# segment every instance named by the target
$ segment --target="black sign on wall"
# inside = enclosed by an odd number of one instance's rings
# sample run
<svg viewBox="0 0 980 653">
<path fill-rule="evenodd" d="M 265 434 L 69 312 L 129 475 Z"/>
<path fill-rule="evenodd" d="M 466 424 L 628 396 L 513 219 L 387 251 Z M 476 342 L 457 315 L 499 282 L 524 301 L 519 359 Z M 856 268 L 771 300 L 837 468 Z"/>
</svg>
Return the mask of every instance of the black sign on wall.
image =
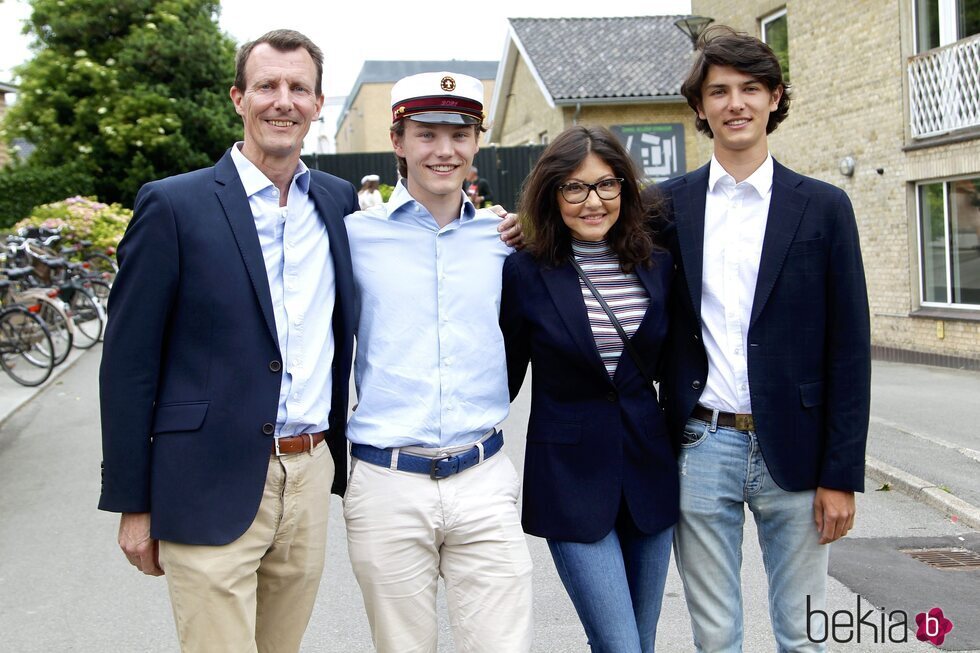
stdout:
<svg viewBox="0 0 980 653">
<path fill-rule="evenodd" d="M 611 131 L 618 137 L 633 159 L 643 177 L 649 182 L 658 182 L 686 173 L 686 164 L 684 142 L 684 125 L 680 123 L 661 124 L 617 125 L 611 127 Z"/>
</svg>

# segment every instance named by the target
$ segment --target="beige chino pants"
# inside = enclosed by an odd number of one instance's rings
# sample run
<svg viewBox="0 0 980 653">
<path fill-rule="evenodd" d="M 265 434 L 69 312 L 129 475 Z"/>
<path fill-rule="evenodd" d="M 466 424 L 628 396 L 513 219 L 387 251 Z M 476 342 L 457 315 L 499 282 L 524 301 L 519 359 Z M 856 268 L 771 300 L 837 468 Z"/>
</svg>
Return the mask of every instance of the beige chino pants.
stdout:
<svg viewBox="0 0 980 653">
<path fill-rule="evenodd" d="M 344 506 L 352 568 L 361 588 L 375 646 L 379 653 L 434 653 L 437 649 L 436 599 L 438 576 L 443 576 L 456 651 L 471 653 L 522 653 L 530 650 L 532 629 L 531 600 L 531 559 L 516 506 L 520 481 L 511 461 L 501 452 L 475 467 L 442 480 L 433 480 L 423 474 L 396 471 L 354 459 Z"/>
<path fill-rule="evenodd" d="M 242 536 L 224 546 L 197 546 L 160 541 L 160 560 L 166 576 L 182 653 L 295 653 L 299 648 L 311 615 L 324 564 L 330 491 L 334 475 L 334 463 L 324 441 L 311 452 L 271 457 L 263 496 L 255 520 Z"/>
</svg>

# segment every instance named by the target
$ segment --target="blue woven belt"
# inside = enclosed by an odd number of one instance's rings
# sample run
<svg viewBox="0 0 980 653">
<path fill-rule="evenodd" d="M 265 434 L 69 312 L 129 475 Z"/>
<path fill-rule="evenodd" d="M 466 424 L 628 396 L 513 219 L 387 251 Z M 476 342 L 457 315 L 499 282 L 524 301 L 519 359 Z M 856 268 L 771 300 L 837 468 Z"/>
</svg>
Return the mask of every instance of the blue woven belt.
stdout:
<svg viewBox="0 0 980 653">
<path fill-rule="evenodd" d="M 397 470 L 425 474 L 436 481 L 461 472 L 480 463 L 480 450 L 476 445 L 460 453 L 438 457 L 430 457 L 415 455 L 400 451 L 397 460 Z M 351 443 L 351 456 L 368 463 L 391 468 L 392 449 L 381 449 L 368 445 Z M 484 461 L 497 453 L 503 446 L 503 431 L 495 430 L 494 434 L 482 442 Z"/>
</svg>

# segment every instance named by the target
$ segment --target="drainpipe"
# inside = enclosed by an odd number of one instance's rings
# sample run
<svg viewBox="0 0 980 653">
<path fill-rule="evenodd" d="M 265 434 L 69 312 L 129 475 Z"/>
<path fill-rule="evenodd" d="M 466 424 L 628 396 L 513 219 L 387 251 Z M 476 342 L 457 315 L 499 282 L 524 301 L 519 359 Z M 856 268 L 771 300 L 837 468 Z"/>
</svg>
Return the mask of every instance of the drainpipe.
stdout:
<svg viewBox="0 0 980 653">
<path fill-rule="evenodd" d="M 576 105 L 575 111 L 573 115 L 572 124 L 573 126 L 578 124 L 578 119 L 580 115 L 581 111 L 581 102 L 577 102 Z"/>
</svg>

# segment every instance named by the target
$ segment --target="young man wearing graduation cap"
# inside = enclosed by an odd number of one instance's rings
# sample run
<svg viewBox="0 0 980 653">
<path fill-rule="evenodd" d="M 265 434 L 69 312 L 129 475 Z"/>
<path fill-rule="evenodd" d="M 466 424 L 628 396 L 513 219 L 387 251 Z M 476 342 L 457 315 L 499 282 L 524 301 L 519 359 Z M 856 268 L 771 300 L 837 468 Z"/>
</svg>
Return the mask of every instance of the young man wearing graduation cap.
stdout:
<svg viewBox="0 0 980 653">
<path fill-rule="evenodd" d="M 512 250 L 499 239 L 497 214 L 474 207 L 460 187 L 474 159 L 483 125 L 482 82 L 466 75 L 444 72 L 412 75 L 393 86 L 391 139 L 402 178 L 386 204 L 347 216 L 346 223 L 353 257 L 357 303 L 355 379 L 359 404 L 348 425 L 353 469 L 344 503 L 350 554 L 378 651 L 435 651 L 437 646 L 436 596 L 438 576 L 443 576 L 456 649 L 497 653 L 529 650 L 531 638 L 531 561 L 517 510 L 520 477 L 502 449 L 503 435 L 496 427 L 508 414 L 509 400 L 503 341 L 498 325 L 502 264 Z"/>
</svg>

